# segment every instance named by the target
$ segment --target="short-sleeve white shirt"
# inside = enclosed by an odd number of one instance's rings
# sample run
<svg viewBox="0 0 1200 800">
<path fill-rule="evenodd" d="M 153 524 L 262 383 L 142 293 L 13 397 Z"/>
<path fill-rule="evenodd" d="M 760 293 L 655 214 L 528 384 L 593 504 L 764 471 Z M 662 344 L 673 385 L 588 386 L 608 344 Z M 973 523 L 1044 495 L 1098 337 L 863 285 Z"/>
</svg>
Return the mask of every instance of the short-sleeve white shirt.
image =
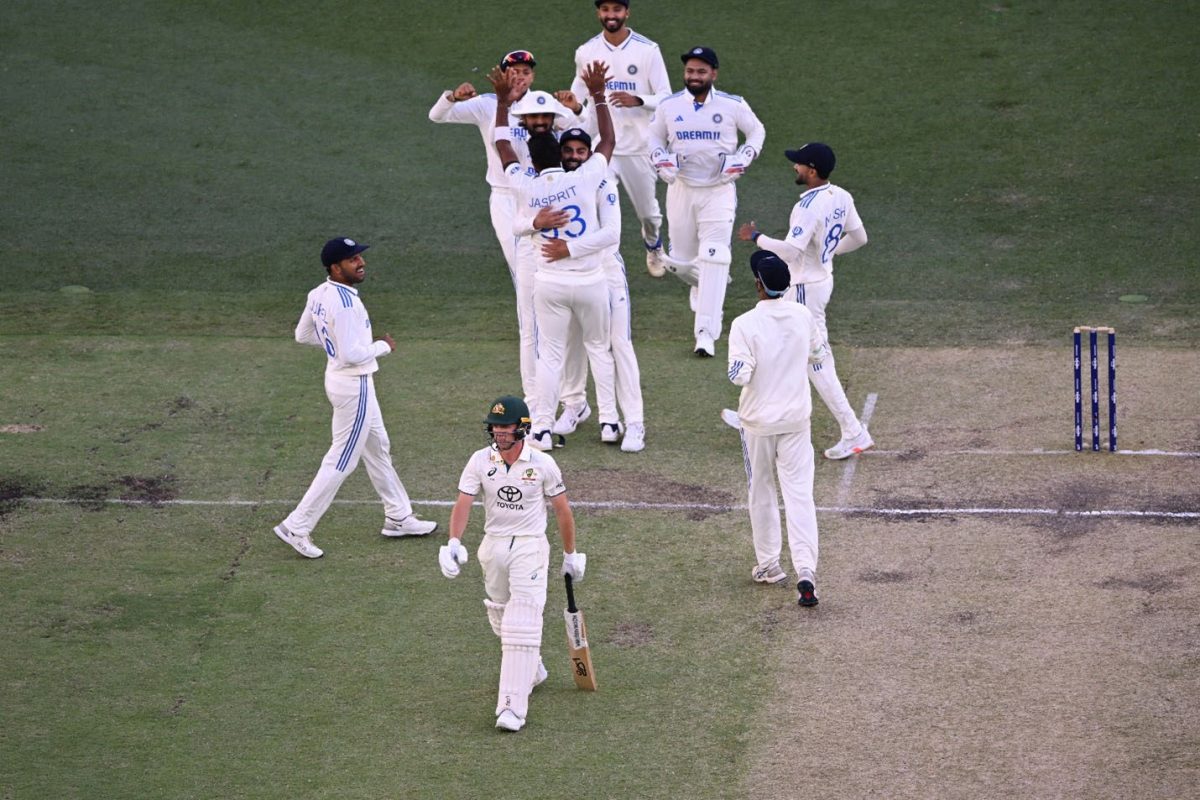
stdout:
<svg viewBox="0 0 1200 800">
<path fill-rule="evenodd" d="M 545 536 L 547 524 L 546 500 L 566 492 L 561 471 L 552 457 L 525 444 L 516 462 L 509 468 L 494 445 L 478 450 L 472 455 L 462 473 L 458 486 L 459 492 L 481 498 L 485 511 L 484 531 L 488 536 Z"/>
</svg>

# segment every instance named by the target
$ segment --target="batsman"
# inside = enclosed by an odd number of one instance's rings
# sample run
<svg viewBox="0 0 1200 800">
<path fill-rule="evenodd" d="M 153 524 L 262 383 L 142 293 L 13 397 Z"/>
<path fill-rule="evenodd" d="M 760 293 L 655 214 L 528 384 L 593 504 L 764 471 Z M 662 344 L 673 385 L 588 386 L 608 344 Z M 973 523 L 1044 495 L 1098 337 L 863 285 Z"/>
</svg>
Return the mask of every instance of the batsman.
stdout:
<svg viewBox="0 0 1200 800">
<path fill-rule="evenodd" d="M 484 421 L 490 444 L 471 455 L 458 484 L 459 493 L 451 514 L 448 544 L 439 548 L 439 564 L 446 578 L 456 578 L 469 553 L 462 542 L 474 501 L 479 497 L 484 507 L 484 536 L 477 553 L 484 579 L 486 612 L 493 631 L 501 640 L 502 653 L 495 727 L 514 732 L 525 726 L 531 690 L 549 676 L 540 656 L 543 614 L 547 593 L 550 547 L 547 535 L 547 501 L 554 512 L 563 547 L 562 573 L 577 581 L 583 580 L 587 557 L 575 550 L 575 523 L 559 468 L 551 456 L 524 443 L 531 426 L 530 412 L 523 399 L 507 395 L 494 401 Z"/>
</svg>

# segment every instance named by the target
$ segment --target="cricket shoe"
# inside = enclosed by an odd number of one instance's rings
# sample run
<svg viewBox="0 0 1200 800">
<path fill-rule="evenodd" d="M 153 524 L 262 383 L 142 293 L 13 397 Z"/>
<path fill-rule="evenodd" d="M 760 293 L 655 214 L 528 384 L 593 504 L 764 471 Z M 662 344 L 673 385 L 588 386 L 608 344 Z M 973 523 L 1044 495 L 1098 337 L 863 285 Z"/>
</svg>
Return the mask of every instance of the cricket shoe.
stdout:
<svg viewBox="0 0 1200 800">
<path fill-rule="evenodd" d="M 694 351 L 697 356 L 707 358 L 711 358 L 715 356 L 715 343 L 714 338 L 705 331 L 701 331 L 696 337 Z"/>
<path fill-rule="evenodd" d="M 653 247 L 647 246 L 646 259 L 646 265 L 649 275 L 655 278 L 660 278 L 665 276 L 666 272 L 666 267 L 662 258 L 662 250 L 661 245 Z"/>
<path fill-rule="evenodd" d="M 798 604 L 803 607 L 812 607 L 818 605 L 819 599 L 816 593 L 814 582 L 808 579 L 801 579 L 797 585 Z"/>
<path fill-rule="evenodd" d="M 626 428 L 624 435 L 621 442 L 621 450 L 624 452 L 639 452 L 643 450 L 645 446 L 645 431 L 643 423 L 630 423 Z"/>
<path fill-rule="evenodd" d="M 542 451 L 549 451 L 553 449 L 553 441 L 551 432 L 548 430 L 544 430 L 526 437 L 525 441 L 533 448 Z"/>
<path fill-rule="evenodd" d="M 617 421 L 616 423 L 601 423 L 601 433 L 600 437 L 602 442 L 608 444 L 615 444 L 621 440 L 622 434 L 622 425 Z"/>
<path fill-rule="evenodd" d="M 562 413 L 554 423 L 551 430 L 552 434 L 563 436 L 574 433 L 578 425 L 588 419 L 591 415 L 592 411 L 589 404 L 585 401 L 582 405 L 575 408 L 564 407 Z"/>
<path fill-rule="evenodd" d="M 765 567 L 756 566 L 752 571 L 752 578 L 755 582 L 772 585 L 778 583 L 787 579 L 787 574 L 777 562 Z"/>
<path fill-rule="evenodd" d="M 437 523 L 433 521 L 427 521 L 418 519 L 415 514 L 411 514 L 400 521 L 390 518 L 386 518 L 381 534 L 386 537 L 396 538 L 410 536 L 425 536 L 437 530 Z"/>
<path fill-rule="evenodd" d="M 836 445 L 824 451 L 825 458 L 832 460 L 842 460 L 871 448 L 875 444 L 867 428 L 864 424 L 857 436 L 840 440 Z"/>
<path fill-rule="evenodd" d="M 537 687 L 546 681 L 548 677 L 548 671 L 545 666 L 543 660 L 539 657 L 537 668 L 533 683 L 533 687 Z"/>
<path fill-rule="evenodd" d="M 524 720 L 518 717 L 515 713 L 508 709 L 504 709 L 497 717 L 496 728 L 509 731 L 518 731 L 524 726 Z"/>
<path fill-rule="evenodd" d="M 300 535 L 292 533 L 282 522 L 272 529 L 275 535 L 304 557 L 314 559 L 322 557 L 324 552 L 314 544 L 309 535 Z"/>
</svg>

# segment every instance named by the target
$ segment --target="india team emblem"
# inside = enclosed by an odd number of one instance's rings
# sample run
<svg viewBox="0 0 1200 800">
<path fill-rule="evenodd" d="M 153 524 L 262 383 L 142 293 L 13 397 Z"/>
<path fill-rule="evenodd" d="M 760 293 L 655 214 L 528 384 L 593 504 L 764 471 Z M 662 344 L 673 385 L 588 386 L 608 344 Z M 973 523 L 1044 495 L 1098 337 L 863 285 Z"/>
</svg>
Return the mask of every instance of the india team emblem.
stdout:
<svg viewBox="0 0 1200 800">
<path fill-rule="evenodd" d="M 723 117 L 720 113 L 714 114 L 712 119 L 715 124 L 719 124 L 723 121 Z"/>
<path fill-rule="evenodd" d="M 538 95 L 537 99 L 537 103 L 543 106 L 546 102 L 546 98 L 543 96 Z"/>
<path fill-rule="evenodd" d="M 632 75 L 636 75 L 638 71 L 637 66 L 632 64 L 628 66 L 628 74 Z"/>
</svg>

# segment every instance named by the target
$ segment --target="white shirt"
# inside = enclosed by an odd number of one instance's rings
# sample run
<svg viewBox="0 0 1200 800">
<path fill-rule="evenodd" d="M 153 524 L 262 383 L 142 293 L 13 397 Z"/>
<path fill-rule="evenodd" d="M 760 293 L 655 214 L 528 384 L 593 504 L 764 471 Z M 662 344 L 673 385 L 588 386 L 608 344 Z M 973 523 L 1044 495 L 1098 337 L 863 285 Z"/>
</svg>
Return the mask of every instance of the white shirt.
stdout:
<svg viewBox="0 0 1200 800">
<path fill-rule="evenodd" d="M 808 426 L 812 407 L 808 373 L 809 364 L 824 359 L 826 349 L 811 313 L 804 305 L 790 301 L 786 297 L 759 301 L 755 307 L 739 316 L 732 323 L 728 342 L 729 380 L 742 388 L 738 411 L 743 427 L 752 433 L 764 435 L 802 431 Z"/>
<path fill-rule="evenodd" d="M 619 237 L 619 229 L 604 228 L 600 215 L 602 200 L 599 187 L 607 181 L 608 162 L 601 154 L 594 154 L 575 171 L 567 172 L 560 168 L 547 169 L 532 177 L 525 175 L 519 164 L 510 164 L 507 175 L 517 195 L 518 213 L 514 220 L 514 230 L 518 229 L 521 219 L 545 207 L 551 207 L 569 214 L 570 218 L 564 227 L 530 233 L 534 240 L 536 274 L 563 282 L 583 282 L 599 277 L 602 267 L 601 252 L 617 242 L 616 238 L 600 238 L 592 240 L 592 246 L 577 255 L 573 248 L 571 257 L 555 261 L 546 261 L 542 254 L 540 245 L 545 239 L 567 238 L 569 249 L 572 241 L 594 233 L 604 237 Z"/>
<path fill-rule="evenodd" d="M 662 100 L 653 115 L 648 130 L 648 153 L 663 148 L 681 156 L 678 178 L 690 186 L 712 186 L 721 183 L 722 155 L 734 153 L 738 148 L 738 131 L 744 134 L 746 144 L 754 151 L 755 157 L 760 153 L 765 139 L 765 128 L 746 102 L 741 97 L 718 91 L 714 87 L 703 103 L 696 103 L 693 96 L 686 90 L 675 93 Z"/>
<path fill-rule="evenodd" d="M 617 191 L 618 181 L 611 172 L 607 172 L 605 179 L 598 185 L 596 200 L 601 229 L 568 241 L 568 250 L 574 258 L 597 252 L 606 255 L 618 251 L 622 219 Z M 537 233 L 544 239 L 554 238 L 549 231 L 538 231 L 533 228 L 533 220 L 540 209 L 522 205 L 513 221 L 514 236 L 521 237 Z M 620 262 L 612 258 L 603 258 L 605 269 L 621 268 Z M 534 239 L 535 244 L 541 243 Z"/>
<path fill-rule="evenodd" d="M 864 227 L 857 212 L 852 195 L 841 187 L 830 183 L 805 191 L 793 208 L 789 220 L 789 233 L 781 240 L 761 235 L 755 240 L 758 247 L 774 252 L 789 264 L 792 284 L 819 282 L 832 277 L 834 253 L 843 236 Z"/>
<path fill-rule="evenodd" d="M 607 92 L 622 91 L 635 95 L 643 101 L 643 106 L 624 108 L 608 105 L 615 131 L 615 155 L 643 155 L 648 152 L 646 131 L 651 117 L 659 102 L 670 94 L 669 77 L 659 47 L 656 43 L 627 28 L 628 35 L 622 44 L 611 45 L 602 32 L 578 47 L 575 53 L 576 76 L 570 89 L 573 93 L 586 103 L 589 96 L 587 89 L 580 76 L 587 65 L 597 60 L 606 63 L 611 78 L 606 85 Z M 599 133 L 594 118 L 594 109 L 590 109 L 585 126 L 594 137 Z"/>
<path fill-rule="evenodd" d="M 328 356 L 326 371 L 329 375 L 355 376 L 373 373 L 379 369 L 376 359 L 392 351 L 385 341 L 373 341 L 370 318 L 355 288 L 328 280 L 309 292 L 306 305 L 295 330 L 295 338 L 297 342 L 323 348 Z"/>
<path fill-rule="evenodd" d="M 487 182 L 495 189 L 508 190 L 509 184 L 493 143 L 496 113 L 496 98 L 494 93 L 482 94 L 461 102 L 448 100 L 445 91 L 429 111 L 429 120 L 438 123 L 456 123 L 473 124 L 478 127 L 484 143 L 487 161 Z M 527 147 L 528 131 L 519 124 L 520 119 L 510 113 L 508 120 L 509 139 L 522 166 L 529 174 L 533 174 Z"/>
<path fill-rule="evenodd" d="M 481 491 L 485 514 L 484 529 L 487 536 L 544 536 L 547 524 L 546 500 L 559 495 L 566 491 L 559 468 L 552 457 L 525 444 L 515 463 L 510 467 L 505 464 L 501 455 L 494 445 L 475 451 L 462 472 L 458 486 L 460 492 L 477 497 Z"/>
</svg>

